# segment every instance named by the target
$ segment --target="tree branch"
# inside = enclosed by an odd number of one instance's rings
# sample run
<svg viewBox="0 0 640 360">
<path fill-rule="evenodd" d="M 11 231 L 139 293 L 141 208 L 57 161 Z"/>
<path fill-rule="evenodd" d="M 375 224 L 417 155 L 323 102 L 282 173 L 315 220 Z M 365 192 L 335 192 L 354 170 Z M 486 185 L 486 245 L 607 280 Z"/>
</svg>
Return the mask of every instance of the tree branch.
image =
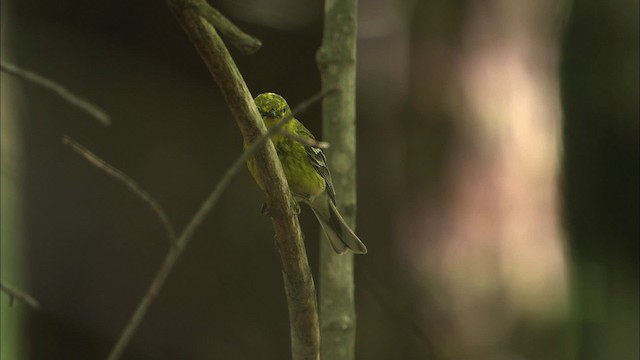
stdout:
<svg viewBox="0 0 640 360">
<path fill-rule="evenodd" d="M 176 239 L 175 231 L 166 213 L 159 203 L 132 179 L 128 176 L 103 160 L 86 148 L 69 137 L 65 135 L 62 140 L 63 144 L 68 146 L 87 160 L 94 166 L 119 181 L 127 187 L 142 200 L 149 205 L 153 212 L 155 212 L 163 226 L 171 243 L 175 243 Z"/>
<path fill-rule="evenodd" d="M 295 359 L 318 359 L 319 333 L 317 322 L 317 309 L 313 282 L 307 260 L 293 200 L 272 143 L 266 141 L 273 132 L 277 131 L 298 112 L 305 108 L 325 94 L 320 94 L 293 110 L 291 117 L 287 117 L 267 132 L 254 104 L 249 92 L 226 48 L 207 18 L 212 12 L 203 15 L 202 7 L 209 7 L 202 0 L 169 0 L 168 4 L 195 45 L 222 90 L 247 143 L 251 144 L 228 170 L 212 192 L 199 209 L 168 253 L 159 270 L 119 338 L 109 356 L 110 360 L 119 359 L 164 283 L 175 263 L 191 238 L 196 229 L 213 207 L 233 177 L 246 162 L 255 153 L 259 170 L 263 173 L 273 222 L 276 230 L 276 239 L 283 263 L 285 286 L 288 296 L 292 330 L 292 348 Z"/>
<path fill-rule="evenodd" d="M 106 126 L 110 125 L 111 121 L 109 116 L 97 106 L 75 94 L 53 81 L 45 77 L 30 71 L 21 68 L 15 65 L 2 61 L 0 63 L 0 68 L 2 71 L 41 86 L 51 91 L 75 107 L 77 107 L 86 112 L 102 124 Z"/>
<path fill-rule="evenodd" d="M 297 205 L 291 194 L 281 166 L 272 143 L 268 142 L 255 153 L 256 164 L 263 180 L 270 213 L 275 232 L 276 244 L 281 260 L 290 318 L 292 355 L 293 359 L 319 359 L 319 331 L 315 288 L 307 258 L 296 209 Z M 215 29 L 192 7 L 193 0 L 168 0 L 168 4 L 176 16 L 219 86 L 247 144 L 253 143 L 258 137 L 266 132 L 265 126 L 254 103 L 251 95 L 239 71 Z"/>
<path fill-rule="evenodd" d="M 28 294 L 22 291 L 17 289 L 9 284 L 4 280 L 0 280 L 0 290 L 8 295 L 10 299 L 10 304 L 12 304 L 14 299 L 17 299 L 22 302 L 36 310 L 40 309 L 39 308 L 39 302 L 34 298 Z"/>
<path fill-rule="evenodd" d="M 194 7 L 196 12 L 200 14 L 205 19 L 225 38 L 234 46 L 245 55 L 250 55 L 255 53 L 261 48 L 262 44 L 260 40 L 252 36 L 245 33 L 226 18 L 216 9 L 212 7 L 204 0 L 193 0 L 184 2 L 185 5 Z"/>
<path fill-rule="evenodd" d="M 230 166 L 207 199 L 201 206 L 178 239 L 175 244 L 169 251 L 144 296 L 125 327 L 111 353 L 109 360 L 119 359 L 147 312 L 149 307 L 153 302 L 163 286 L 174 265 L 192 237 L 194 232 L 217 202 L 232 180 L 255 152 L 262 146 L 271 135 L 278 131 L 296 115 L 304 111 L 314 103 L 333 90 L 329 90 L 313 96 L 293 109 L 292 113 L 270 128 L 268 132 L 262 135 L 246 149 L 236 161 Z M 89 151 L 78 144 L 83 150 L 79 153 L 87 158 L 86 153 L 93 155 Z M 99 160 L 102 165 L 113 168 L 103 161 Z M 122 181 L 126 181 L 106 171 L 111 175 Z M 129 178 L 122 174 L 125 179 Z"/>
<path fill-rule="evenodd" d="M 328 142 L 322 141 L 318 141 L 313 139 L 300 136 L 286 131 L 282 131 L 281 134 L 289 138 L 308 146 L 321 149 L 325 149 L 329 148 L 330 144 Z"/>
</svg>

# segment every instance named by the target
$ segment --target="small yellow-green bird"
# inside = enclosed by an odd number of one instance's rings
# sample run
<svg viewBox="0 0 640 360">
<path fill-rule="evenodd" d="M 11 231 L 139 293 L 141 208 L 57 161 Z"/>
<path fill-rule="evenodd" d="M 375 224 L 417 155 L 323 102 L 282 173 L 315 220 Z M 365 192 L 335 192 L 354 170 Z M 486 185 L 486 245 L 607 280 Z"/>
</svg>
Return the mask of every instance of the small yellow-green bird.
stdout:
<svg viewBox="0 0 640 360">
<path fill-rule="evenodd" d="M 367 253 L 367 248 L 348 226 L 338 211 L 335 204 L 335 193 L 330 173 L 327 167 L 325 156 L 321 150 L 302 143 L 282 134 L 282 132 L 288 132 L 299 137 L 316 140 L 304 125 L 294 118 L 288 121 L 279 132 L 274 133 L 271 138 L 281 163 L 290 188 L 297 201 L 307 203 L 311 207 L 335 252 L 341 254 L 348 250 L 354 253 L 361 254 Z M 291 110 L 284 98 L 277 94 L 268 92 L 259 95 L 254 100 L 267 128 L 271 127 L 290 114 Z M 261 189 L 265 189 L 262 180 L 253 159 L 248 161 L 248 169 Z"/>
</svg>

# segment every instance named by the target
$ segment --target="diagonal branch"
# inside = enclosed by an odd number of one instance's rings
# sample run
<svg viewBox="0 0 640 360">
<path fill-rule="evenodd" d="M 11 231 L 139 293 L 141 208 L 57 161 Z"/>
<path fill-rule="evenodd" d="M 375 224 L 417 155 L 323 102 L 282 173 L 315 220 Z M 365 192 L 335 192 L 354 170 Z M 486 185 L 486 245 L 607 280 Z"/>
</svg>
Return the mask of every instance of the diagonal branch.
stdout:
<svg viewBox="0 0 640 360">
<path fill-rule="evenodd" d="M 245 55 L 250 55 L 255 53 L 261 48 L 262 44 L 260 40 L 252 36 L 245 33 L 226 18 L 216 9 L 212 7 L 204 0 L 190 0 L 187 5 L 194 7 L 196 12 L 197 12 L 221 33 L 220 34 Z"/>
<path fill-rule="evenodd" d="M 110 353 L 108 360 L 114 360 L 119 359 L 128 345 L 145 316 L 149 308 L 159 293 L 178 259 L 192 238 L 194 233 L 214 206 L 233 178 L 246 163 L 248 159 L 264 148 L 268 138 L 274 133 L 281 130 L 282 126 L 300 112 L 303 111 L 330 91 L 336 91 L 331 89 L 310 98 L 292 110 L 292 114 L 274 126 L 267 132 L 253 131 L 255 141 L 247 141 L 251 144 L 226 172 L 214 189 L 191 219 L 186 227 L 169 250 L 163 262 L 137 307 L 127 323 Z M 207 27 L 214 31 L 218 46 L 225 47 L 211 26 L 211 12 L 201 16 L 207 20 L 202 22 L 200 17 L 195 15 L 203 7 L 208 5 L 200 0 L 189 0 L 178 4 L 170 2 L 170 6 L 175 11 L 185 12 L 198 21 L 199 26 Z M 297 288 L 299 280 L 291 282 L 285 268 L 285 282 L 288 293 L 297 295 L 301 292 Z M 246 92 L 249 100 L 247 109 L 255 111 L 248 116 L 258 115 L 250 95 Z M 262 125 L 262 130 L 264 131 L 262 120 L 258 117 L 257 124 L 241 126 L 241 129 L 249 130 L 253 127 Z M 289 200 L 289 203 L 290 220 L 294 218 L 297 225 L 297 218 Z M 316 330 L 317 328 L 317 311 L 315 311 L 315 293 L 313 291 L 313 313 L 316 317 Z M 311 282 L 311 289 L 315 292 L 309 272 L 309 277 L 304 279 Z M 325 143 L 319 142 L 312 144 L 318 146 L 329 146 Z M 272 156 L 276 157 L 272 145 L 268 143 L 273 151 Z M 296 315 L 296 322 L 300 323 L 300 317 Z M 299 225 L 297 234 L 301 236 Z M 279 175 L 283 178 L 281 167 Z M 310 304 L 307 297 L 305 304 Z M 282 193 L 290 196 L 286 186 L 287 193 Z M 302 244 L 302 250 L 304 255 L 304 248 Z M 279 162 L 275 163 L 279 167 Z"/>
<path fill-rule="evenodd" d="M 296 359 L 319 359 L 319 329 L 315 286 L 307 258 L 294 200 L 272 143 L 267 141 L 255 154 L 256 165 L 263 181 L 269 209 L 275 233 L 276 245 L 280 255 L 288 304 L 291 335 L 292 358 Z M 215 28 L 192 7 L 193 0 L 167 0 L 169 6 L 196 48 L 222 92 L 225 99 L 238 125 L 246 143 L 252 143 L 261 135 L 267 132 L 244 80 Z"/>
<path fill-rule="evenodd" d="M 72 105 L 81 109 L 86 112 L 102 124 L 106 126 L 110 125 L 111 121 L 109 116 L 102 110 L 95 105 L 77 95 L 55 82 L 45 77 L 33 72 L 21 68 L 5 61 L 0 61 L 0 69 L 4 72 L 18 77 L 43 87 L 51 91 Z"/>
<path fill-rule="evenodd" d="M 175 231 L 166 213 L 159 203 L 131 178 L 102 159 L 83 146 L 72 139 L 68 136 L 63 136 L 62 143 L 68 146 L 87 160 L 94 166 L 122 183 L 147 204 L 158 217 L 164 228 L 171 243 L 175 243 L 176 239 Z"/>
<path fill-rule="evenodd" d="M 14 299 L 16 299 L 22 302 L 36 310 L 40 309 L 39 308 L 39 302 L 34 298 L 30 295 L 22 291 L 17 289 L 3 280 L 0 280 L 0 290 L 8 295 L 10 299 L 10 304 L 12 304 Z"/>
<path fill-rule="evenodd" d="M 325 149 L 329 148 L 330 144 L 328 142 L 322 141 L 318 141 L 314 139 L 303 137 L 286 131 L 282 131 L 279 133 L 289 138 L 308 146 L 321 149 Z"/>
<path fill-rule="evenodd" d="M 292 113 L 273 126 L 264 134 L 254 141 L 228 169 L 209 196 L 203 203 L 173 246 L 169 251 L 145 294 L 121 334 L 108 359 L 113 360 L 119 359 L 148 311 L 150 306 L 158 295 L 173 267 L 193 236 L 195 231 L 212 209 L 237 173 L 255 153 L 259 149 L 263 146 L 269 137 L 280 129 L 296 115 L 304 111 L 314 103 L 318 101 L 328 93 L 335 90 L 328 90 L 315 95 L 294 108 Z"/>
</svg>

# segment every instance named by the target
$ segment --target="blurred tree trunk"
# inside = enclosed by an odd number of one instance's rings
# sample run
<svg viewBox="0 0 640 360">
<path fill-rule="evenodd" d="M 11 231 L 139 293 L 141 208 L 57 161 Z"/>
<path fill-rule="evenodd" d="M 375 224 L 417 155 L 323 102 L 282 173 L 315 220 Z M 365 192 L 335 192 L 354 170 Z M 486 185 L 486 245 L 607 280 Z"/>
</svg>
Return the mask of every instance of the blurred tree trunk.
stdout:
<svg viewBox="0 0 640 360">
<path fill-rule="evenodd" d="M 413 74 L 409 102 L 410 115 L 406 121 L 410 182 L 407 197 L 414 203 L 400 216 L 404 255 L 413 266 L 416 279 L 424 290 L 426 335 L 435 343 L 442 358 L 511 358 L 516 355 L 530 358 L 563 357 L 564 349 L 568 278 L 560 220 L 558 191 L 561 117 L 558 74 L 559 12 L 555 1 L 525 1 L 494 0 L 461 4 L 417 2 L 414 12 L 412 70 Z M 444 154 L 437 168 L 433 167 L 434 148 Z M 440 133 L 430 132 L 429 122 L 439 124 Z M 535 346 L 513 345 L 526 338 Z"/>
<path fill-rule="evenodd" d="M 336 87 L 340 92 L 330 94 L 323 100 L 323 138 L 331 144 L 326 154 L 337 196 L 337 208 L 355 232 L 356 200 L 356 173 L 355 81 L 356 69 L 356 0 L 325 0 L 325 11 L 323 41 L 317 55 L 318 64 L 321 71 L 323 91 Z M 349 253 L 336 255 L 325 238 L 320 243 L 319 307 L 321 336 L 321 359 L 344 360 L 355 359 L 355 330 L 356 326 L 354 296 L 353 255 Z"/>
<path fill-rule="evenodd" d="M 639 160 L 639 93 L 638 44 L 639 40 L 638 2 L 588 0 L 575 2 L 565 37 L 562 68 L 565 118 L 564 138 L 565 148 L 565 170 L 564 195 L 573 261 L 573 287 L 574 329 L 578 351 L 576 358 L 583 360 L 609 359 L 638 359 L 640 355 L 638 346 L 639 328 L 638 322 L 639 282 L 638 264 L 639 212 L 638 204 Z"/>
<path fill-rule="evenodd" d="M 23 213 L 24 201 L 23 186 L 24 158 L 22 150 L 22 139 L 19 108 L 21 103 L 19 99 L 20 80 L 3 73 L 1 84 L 2 88 L 0 124 L 1 144 L 0 212 L 1 216 L 0 253 L 2 267 L 0 271 L 2 279 L 19 287 L 25 287 L 23 236 Z M 28 346 L 25 335 L 28 310 L 25 304 L 15 300 L 12 306 L 7 295 L 3 292 L 0 296 L 1 303 L 0 358 L 21 360 L 29 358 Z M 3 36 L 2 44 L 7 44 Z"/>
</svg>

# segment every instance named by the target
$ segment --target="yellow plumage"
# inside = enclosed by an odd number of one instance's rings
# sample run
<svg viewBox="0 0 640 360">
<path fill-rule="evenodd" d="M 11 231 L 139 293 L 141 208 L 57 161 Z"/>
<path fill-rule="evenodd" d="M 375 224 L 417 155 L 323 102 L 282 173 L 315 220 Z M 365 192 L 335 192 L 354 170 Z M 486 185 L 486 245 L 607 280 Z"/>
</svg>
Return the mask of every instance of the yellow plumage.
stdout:
<svg viewBox="0 0 640 360">
<path fill-rule="evenodd" d="M 297 197 L 314 198 L 325 190 L 326 184 L 322 177 L 308 161 L 304 145 L 292 139 L 280 134 L 276 133 L 271 138 L 280 160 L 291 190 Z M 296 129 L 303 126 L 297 119 L 292 119 L 280 130 L 297 134 Z M 248 166 L 251 173 L 256 180 L 261 189 L 264 187 L 259 173 L 256 168 L 254 161 L 250 159 Z M 277 122 L 267 120 L 265 123 L 268 129 Z"/>
<path fill-rule="evenodd" d="M 309 146 L 281 134 L 286 132 L 306 139 L 315 139 L 302 123 L 295 119 L 291 119 L 281 129 L 279 133 L 272 134 L 271 138 L 281 163 L 290 188 L 297 201 L 309 204 L 314 212 L 326 234 L 334 250 L 338 253 L 342 253 L 348 250 L 363 254 L 367 252 L 366 247 L 347 225 L 335 207 L 335 194 L 330 174 L 326 164 L 326 159 L 321 150 Z M 267 128 L 270 128 L 292 112 L 282 96 L 272 93 L 264 93 L 255 98 L 255 102 L 261 114 Z M 263 182 L 252 158 L 248 163 L 249 170 L 260 188 L 264 189 Z"/>
</svg>

